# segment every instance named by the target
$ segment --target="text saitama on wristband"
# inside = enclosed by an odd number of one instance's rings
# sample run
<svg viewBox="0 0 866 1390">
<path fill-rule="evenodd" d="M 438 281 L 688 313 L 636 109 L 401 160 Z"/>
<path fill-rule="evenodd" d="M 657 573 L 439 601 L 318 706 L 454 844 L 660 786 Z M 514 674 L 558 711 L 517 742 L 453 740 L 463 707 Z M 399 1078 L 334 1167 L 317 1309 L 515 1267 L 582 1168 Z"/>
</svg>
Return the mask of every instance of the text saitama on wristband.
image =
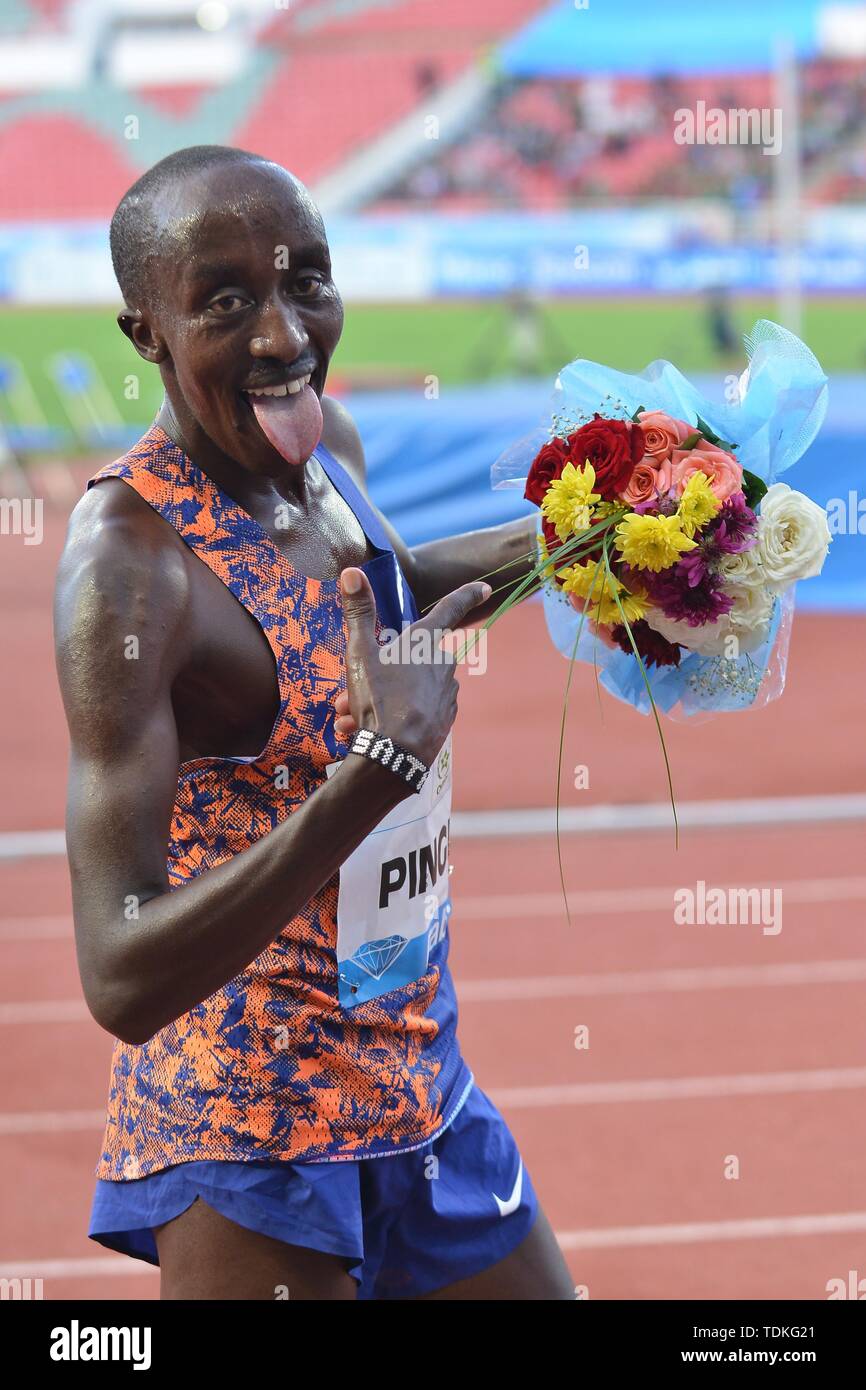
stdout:
<svg viewBox="0 0 866 1390">
<path fill-rule="evenodd" d="M 416 793 L 420 792 L 430 769 L 421 760 L 404 748 L 387 737 L 371 730 L 361 729 L 356 733 L 348 751 L 377 762 L 399 777 Z"/>
</svg>

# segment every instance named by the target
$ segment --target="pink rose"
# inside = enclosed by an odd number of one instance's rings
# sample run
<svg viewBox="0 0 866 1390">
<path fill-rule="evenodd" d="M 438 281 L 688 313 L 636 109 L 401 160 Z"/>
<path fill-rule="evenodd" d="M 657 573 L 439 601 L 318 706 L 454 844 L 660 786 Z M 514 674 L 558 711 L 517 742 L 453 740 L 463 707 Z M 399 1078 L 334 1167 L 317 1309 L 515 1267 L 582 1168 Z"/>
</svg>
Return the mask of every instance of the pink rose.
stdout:
<svg viewBox="0 0 866 1390">
<path fill-rule="evenodd" d="M 636 467 L 626 487 L 619 495 L 620 499 L 633 507 L 639 504 L 653 500 L 657 494 L 665 494 L 671 488 L 671 465 L 669 461 L 647 455 Z"/>
<path fill-rule="evenodd" d="M 669 458 L 673 450 L 683 443 L 695 430 L 685 422 L 677 420 L 661 411 L 642 411 L 638 417 L 644 436 L 646 453 L 654 458 Z"/>
<path fill-rule="evenodd" d="M 710 487 L 716 497 L 723 502 L 742 488 L 743 468 L 733 455 L 705 441 L 690 450 L 675 449 L 672 455 L 672 481 L 677 496 L 681 496 L 684 488 L 690 477 L 697 471 L 705 472 L 710 481 Z"/>
</svg>

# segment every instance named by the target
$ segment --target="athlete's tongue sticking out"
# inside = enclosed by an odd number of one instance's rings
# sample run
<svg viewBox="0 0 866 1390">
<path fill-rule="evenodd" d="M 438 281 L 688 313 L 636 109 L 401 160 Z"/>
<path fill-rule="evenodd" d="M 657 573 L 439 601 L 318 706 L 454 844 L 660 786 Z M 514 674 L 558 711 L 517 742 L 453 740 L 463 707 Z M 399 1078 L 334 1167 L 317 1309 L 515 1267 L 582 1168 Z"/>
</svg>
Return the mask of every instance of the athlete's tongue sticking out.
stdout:
<svg viewBox="0 0 866 1390">
<path fill-rule="evenodd" d="M 323 418 L 319 397 L 308 383 L 299 393 L 282 396 L 251 396 L 251 405 L 259 426 L 277 452 L 291 465 L 302 465 L 306 463 L 319 441 L 323 427 Z"/>
</svg>

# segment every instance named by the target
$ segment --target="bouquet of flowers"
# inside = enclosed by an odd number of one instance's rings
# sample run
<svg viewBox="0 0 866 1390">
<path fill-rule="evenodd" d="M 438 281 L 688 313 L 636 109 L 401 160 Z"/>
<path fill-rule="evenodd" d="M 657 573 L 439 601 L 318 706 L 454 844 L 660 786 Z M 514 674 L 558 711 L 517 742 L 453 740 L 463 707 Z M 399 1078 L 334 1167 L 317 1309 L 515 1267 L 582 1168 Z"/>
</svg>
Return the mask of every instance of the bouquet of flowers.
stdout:
<svg viewBox="0 0 866 1390">
<path fill-rule="evenodd" d="M 551 425 L 508 450 L 493 468 L 493 486 L 520 486 L 541 512 L 537 560 L 527 581 L 500 606 L 502 612 L 531 588 L 542 589 L 549 631 L 557 648 L 574 659 L 592 661 L 605 687 L 642 711 L 684 716 L 767 703 L 783 690 L 795 581 L 820 574 L 831 538 L 824 509 L 776 478 L 811 444 L 826 411 L 827 382 L 815 358 L 799 339 L 776 325 L 761 320 L 745 340 L 750 364 L 721 407 L 704 399 L 670 362 L 656 362 L 638 376 L 629 376 L 581 359 L 562 369 L 556 381 Z"/>
</svg>

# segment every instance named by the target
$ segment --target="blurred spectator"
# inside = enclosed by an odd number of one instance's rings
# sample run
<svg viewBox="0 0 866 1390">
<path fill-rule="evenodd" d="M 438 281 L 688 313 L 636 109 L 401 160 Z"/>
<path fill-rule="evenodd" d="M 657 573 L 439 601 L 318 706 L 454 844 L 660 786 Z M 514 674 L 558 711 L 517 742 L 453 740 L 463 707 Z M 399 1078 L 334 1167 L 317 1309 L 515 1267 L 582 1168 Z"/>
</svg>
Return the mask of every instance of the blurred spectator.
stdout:
<svg viewBox="0 0 866 1390">
<path fill-rule="evenodd" d="M 386 200 L 478 206 L 557 208 L 586 197 L 723 197 L 745 216 L 770 193 L 773 173 L 772 162 L 757 144 L 677 145 L 673 138 L 676 111 L 704 100 L 707 109 L 774 108 L 775 94 L 770 74 L 678 79 L 664 74 L 651 79 L 503 80 L 495 90 L 485 113 L 464 138 L 447 146 L 389 190 Z M 801 146 L 808 191 L 814 199 L 866 197 L 866 69 L 862 64 L 822 61 L 806 65 L 800 73 L 802 125 Z"/>
</svg>

